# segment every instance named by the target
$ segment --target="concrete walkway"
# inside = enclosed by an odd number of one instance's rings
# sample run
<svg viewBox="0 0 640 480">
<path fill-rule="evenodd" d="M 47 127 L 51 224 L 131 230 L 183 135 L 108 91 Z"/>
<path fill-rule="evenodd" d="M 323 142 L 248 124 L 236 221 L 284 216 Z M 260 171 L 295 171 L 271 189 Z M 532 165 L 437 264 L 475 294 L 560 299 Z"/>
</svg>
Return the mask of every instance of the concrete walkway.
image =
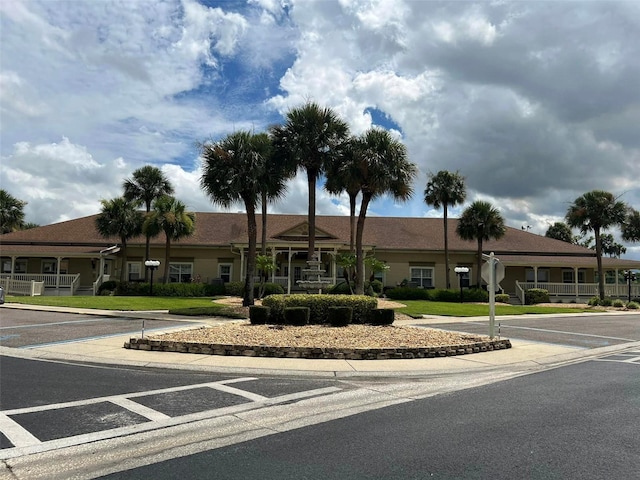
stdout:
<svg viewBox="0 0 640 480">
<path fill-rule="evenodd" d="M 417 377 L 486 371 L 490 369 L 528 372 L 579 361 L 617 351 L 640 347 L 640 341 L 602 348 L 585 349 L 545 343 L 523 341 L 511 339 L 512 348 L 503 350 L 440 358 L 396 360 L 321 360 L 208 355 L 196 354 L 131 350 L 122 347 L 131 335 L 115 335 L 22 349 L 0 347 L 0 354 L 18 357 L 178 369 L 205 370 L 230 373 L 336 377 L 387 377 L 394 376 Z M 142 312 L 125 312 L 55 307 L 46 307 L 16 304 L 6 304 L 2 308 L 14 308 L 78 314 L 181 321 L 211 325 L 232 321 L 218 318 L 197 318 L 168 315 L 166 311 Z M 396 321 L 396 325 L 442 324 L 487 321 L 487 317 L 438 317 L 431 316 L 421 319 Z M 176 331 L 175 327 L 166 331 Z"/>
</svg>

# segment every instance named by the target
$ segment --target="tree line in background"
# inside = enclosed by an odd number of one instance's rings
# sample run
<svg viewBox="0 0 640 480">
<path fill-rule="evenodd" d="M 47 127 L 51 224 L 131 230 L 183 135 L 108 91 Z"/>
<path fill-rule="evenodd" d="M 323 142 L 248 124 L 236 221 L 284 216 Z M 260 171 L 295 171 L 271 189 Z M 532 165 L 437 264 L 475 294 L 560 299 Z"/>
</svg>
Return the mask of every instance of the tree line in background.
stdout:
<svg viewBox="0 0 640 480">
<path fill-rule="evenodd" d="M 308 187 L 308 259 L 315 254 L 315 233 L 316 185 L 319 178 L 325 177 L 324 188 L 331 194 L 347 193 L 350 205 L 350 250 L 338 258 L 338 262 L 345 270 L 345 279 L 355 284 L 355 293 L 363 294 L 366 262 L 373 271 L 383 271 L 386 266 L 372 257 L 365 257 L 362 243 L 368 206 L 375 199 L 388 194 L 397 201 L 406 201 L 412 196 L 417 167 L 408 160 L 406 147 L 388 131 L 374 127 L 359 135 L 351 135 L 347 124 L 332 110 L 311 101 L 287 111 L 284 123 L 272 126 L 266 132 L 236 131 L 217 141 L 198 143 L 203 164 L 200 186 L 214 204 L 227 207 L 242 201 L 247 214 L 248 250 L 242 305 L 253 305 L 255 270 L 269 271 L 270 258 L 266 255 L 267 205 L 285 196 L 288 181 L 300 170 L 306 171 Z M 165 233 L 164 281 L 168 282 L 171 242 L 193 234 L 195 227 L 195 213 L 187 211 L 183 202 L 172 197 L 173 187 L 159 168 L 144 165 L 123 182 L 123 196 L 102 201 L 102 209 L 96 220 L 97 230 L 105 237 L 117 236 L 120 240 L 122 264 L 119 280 L 124 281 L 127 241 L 141 234 L 146 235 L 145 260 L 150 258 L 150 238 Z M 602 253 L 618 256 L 626 251 L 612 236 L 601 231 L 619 225 L 624 241 L 640 242 L 640 214 L 608 192 L 593 190 L 577 198 L 569 208 L 565 217 L 566 223 L 558 222 L 548 229 L 545 236 L 589 247 L 593 240 L 598 266 L 600 298 L 604 298 L 604 278 L 602 270 Z M 501 238 L 506 232 L 505 221 L 497 208 L 485 201 L 475 201 L 464 210 L 458 220 L 456 234 L 463 239 L 477 242 L 476 285 L 480 286 L 483 242 Z M 451 287 L 448 242 L 448 208 L 463 204 L 466 198 L 465 178 L 458 173 L 445 170 L 429 174 L 424 194 L 424 203 L 443 209 L 446 286 Z M 25 228 L 23 208 L 25 203 L 0 190 L 0 210 L 3 233 Z M 261 255 L 257 255 L 257 235 L 256 212 L 259 204 L 262 215 Z M 582 236 L 573 236 L 572 228 L 578 229 Z M 360 200 L 359 214 L 356 218 L 358 196 Z M 594 239 L 585 236 L 591 231 Z M 138 210 L 144 204 L 145 212 Z"/>
</svg>

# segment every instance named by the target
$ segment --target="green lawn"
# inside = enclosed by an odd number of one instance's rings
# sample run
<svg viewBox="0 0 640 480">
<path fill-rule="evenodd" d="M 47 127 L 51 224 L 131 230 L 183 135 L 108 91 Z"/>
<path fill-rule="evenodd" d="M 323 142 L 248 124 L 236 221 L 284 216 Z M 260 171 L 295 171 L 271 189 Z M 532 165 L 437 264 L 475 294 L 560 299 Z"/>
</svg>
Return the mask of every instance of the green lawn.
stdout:
<svg viewBox="0 0 640 480">
<path fill-rule="evenodd" d="M 34 297 L 12 296 L 6 296 L 6 303 L 18 303 L 36 305 L 57 306 L 64 307 L 109 310 L 141 311 L 148 310 L 166 310 L 199 307 L 210 307 L 214 305 L 211 298 L 157 297 L 113 296 L 38 296 Z"/>
<path fill-rule="evenodd" d="M 217 308 L 219 304 L 215 304 L 213 298 L 153 297 L 106 296 L 66 296 L 62 297 L 48 296 L 29 297 L 13 296 L 7 296 L 5 301 L 14 303 L 109 310 L 141 311 L 148 310 L 169 310 L 173 311 L 206 307 Z M 415 300 L 408 300 L 400 302 L 408 306 L 397 310 L 402 313 L 413 316 L 430 315 L 457 316 L 461 317 L 470 316 L 485 316 L 489 314 L 488 305 L 483 305 L 467 303 L 453 303 Z M 576 313 L 593 312 L 593 308 L 575 308 L 524 306 L 515 306 L 500 304 L 496 304 L 496 315 Z"/>
<path fill-rule="evenodd" d="M 473 316 L 489 316 L 489 310 L 488 304 L 456 303 L 414 300 L 403 300 L 398 302 L 408 306 L 397 309 L 397 311 L 411 316 L 431 315 L 454 316 L 462 317 Z M 495 310 L 496 316 L 503 315 L 542 314 L 573 313 L 594 312 L 592 308 L 549 307 L 545 306 L 515 306 L 497 303 Z"/>
</svg>

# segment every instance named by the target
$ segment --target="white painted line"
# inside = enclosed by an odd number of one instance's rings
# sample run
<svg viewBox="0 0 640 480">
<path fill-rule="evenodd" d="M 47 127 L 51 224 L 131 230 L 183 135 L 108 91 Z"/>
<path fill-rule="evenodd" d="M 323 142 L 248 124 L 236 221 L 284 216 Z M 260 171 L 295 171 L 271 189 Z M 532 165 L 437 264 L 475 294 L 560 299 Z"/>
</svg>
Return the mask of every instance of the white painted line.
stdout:
<svg viewBox="0 0 640 480">
<path fill-rule="evenodd" d="M 0 413 L 0 430 L 9 440 L 15 447 L 23 447 L 41 444 L 42 442 L 17 423 L 6 415 Z"/>
<path fill-rule="evenodd" d="M 232 394 L 243 397 L 255 402 L 261 402 L 269 399 L 267 397 L 257 394 L 219 383 L 212 383 L 206 386 L 216 390 Z"/>
<path fill-rule="evenodd" d="M 229 379 L 221 382 L 210 382 L 202 384 L 194 384 L 182 386 L 153 390 L 101 397 L 69 402 L 59 403 L 32 407 L 28 407 L 2 411 L 5 415 L 11 415 L 38 412 L 93 404 L 105 402 L 116 402 L 121 398 L 134 398 L 158 394 L 189 390 L 199 388 L 210 387 L 219 383 L 230 383 Z M 234 379 L 234 381 L 244 381 L 255 380 L 255 377 L 245 377 L 238 379 Z"/>
<path fill-rule="evenodd" d="M 142 416 L 152 421 L 159 421 L 164 420 L 170 418 L 169 416 L 161 412 L 157 411 L 145 406 L 123 397 L 110 399 L 110 402 Z"/>
<path fill-rule="evenodd" d="M 631 339 L 598 335 L 592 334 L 587 334 L 547 329 L 529 327 L 506 325 L 502 325 L 502 328 L 507 329 L 514 329 L 529 330 L 550 333 L 555 333 L 564 334 L 572 336 L 582 336 L 599 338 L 626 341 L 632 342 L 639 341 L 636 339 Z"/>
<path fill-rule="evenodd" d="M 101 318 L 97 319 L 90 319 L 78 320 L 59 322 L 55 322 L 40 324 L 19 325 L 15 326 L 10 326 L 0 327 L 0 330 L 12 329 L 29 328 L 42 327 L 62 325 L 69 324 L 88 323 L 99 322 L 103 322 L 106 320 L 113 320 L 113 318 Z M 115 320 L 119 320 L 116 317 Z"/>
</svg>

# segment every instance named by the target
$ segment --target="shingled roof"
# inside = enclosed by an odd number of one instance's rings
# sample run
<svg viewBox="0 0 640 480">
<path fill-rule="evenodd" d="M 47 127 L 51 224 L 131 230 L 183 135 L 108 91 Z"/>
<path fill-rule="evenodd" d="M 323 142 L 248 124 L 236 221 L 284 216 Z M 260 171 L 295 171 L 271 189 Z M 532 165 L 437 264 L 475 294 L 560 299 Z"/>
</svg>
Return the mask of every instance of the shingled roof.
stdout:
<svg viewBox="0 0 640 480">
<path fill-rule="evenodd" d="M 0 235 L 0 249 L 15 254 L 26 254 L 47 245 L 47 251 L 68 252 L 89 252 L 119 243 L 119 239 L 115 237 L 106 239 L 100 236 L 95 226 L 96 215 L 85 217 L 22 231 Z M 440 251 L 444 250 L 443 221 L 438 218 L 368 217 L 366 221 L 363 243 L 381 250 L 420 251 Z M 516 263 L 519 256 L 530 256 L 584 257 L 588 264 L 592 264 L 595 251 L 586 248 L 513 228 L 508 227 L 505 236 L 498 240 L 483 242 L 483 251 L 492 251 Z M 226 246 L 231 243 L 242 244 L 247 242 L 247 222 L 245 213 L 225 213 L 197 212 L 195 235 L 177 241 L 174 245 L 191 246 Z M 316 216 L 316 228 L 325 233 L 326 241 L 342 245 L 349 245 L 349 216 Z M 288 232 L 307 222 L 306 215 L 292 215 L 270 214 L 268 218 L 268 240 L 282 242 Z M 477 245 L 475 241 L 464 241 L 455 234 L 457 219 L 449 219 L 449 248 L 451 252 L 475 252 Z M 130 241 L 129 245 L 144 244 L 145 240 L 142 236 Z M 160 236 L 151 240 L 153 244 L 164 245 L 164 238 Z M 261 235 L 261 216 L 257 214 L 258 230 L 258 240 Z"/>
</svg>

